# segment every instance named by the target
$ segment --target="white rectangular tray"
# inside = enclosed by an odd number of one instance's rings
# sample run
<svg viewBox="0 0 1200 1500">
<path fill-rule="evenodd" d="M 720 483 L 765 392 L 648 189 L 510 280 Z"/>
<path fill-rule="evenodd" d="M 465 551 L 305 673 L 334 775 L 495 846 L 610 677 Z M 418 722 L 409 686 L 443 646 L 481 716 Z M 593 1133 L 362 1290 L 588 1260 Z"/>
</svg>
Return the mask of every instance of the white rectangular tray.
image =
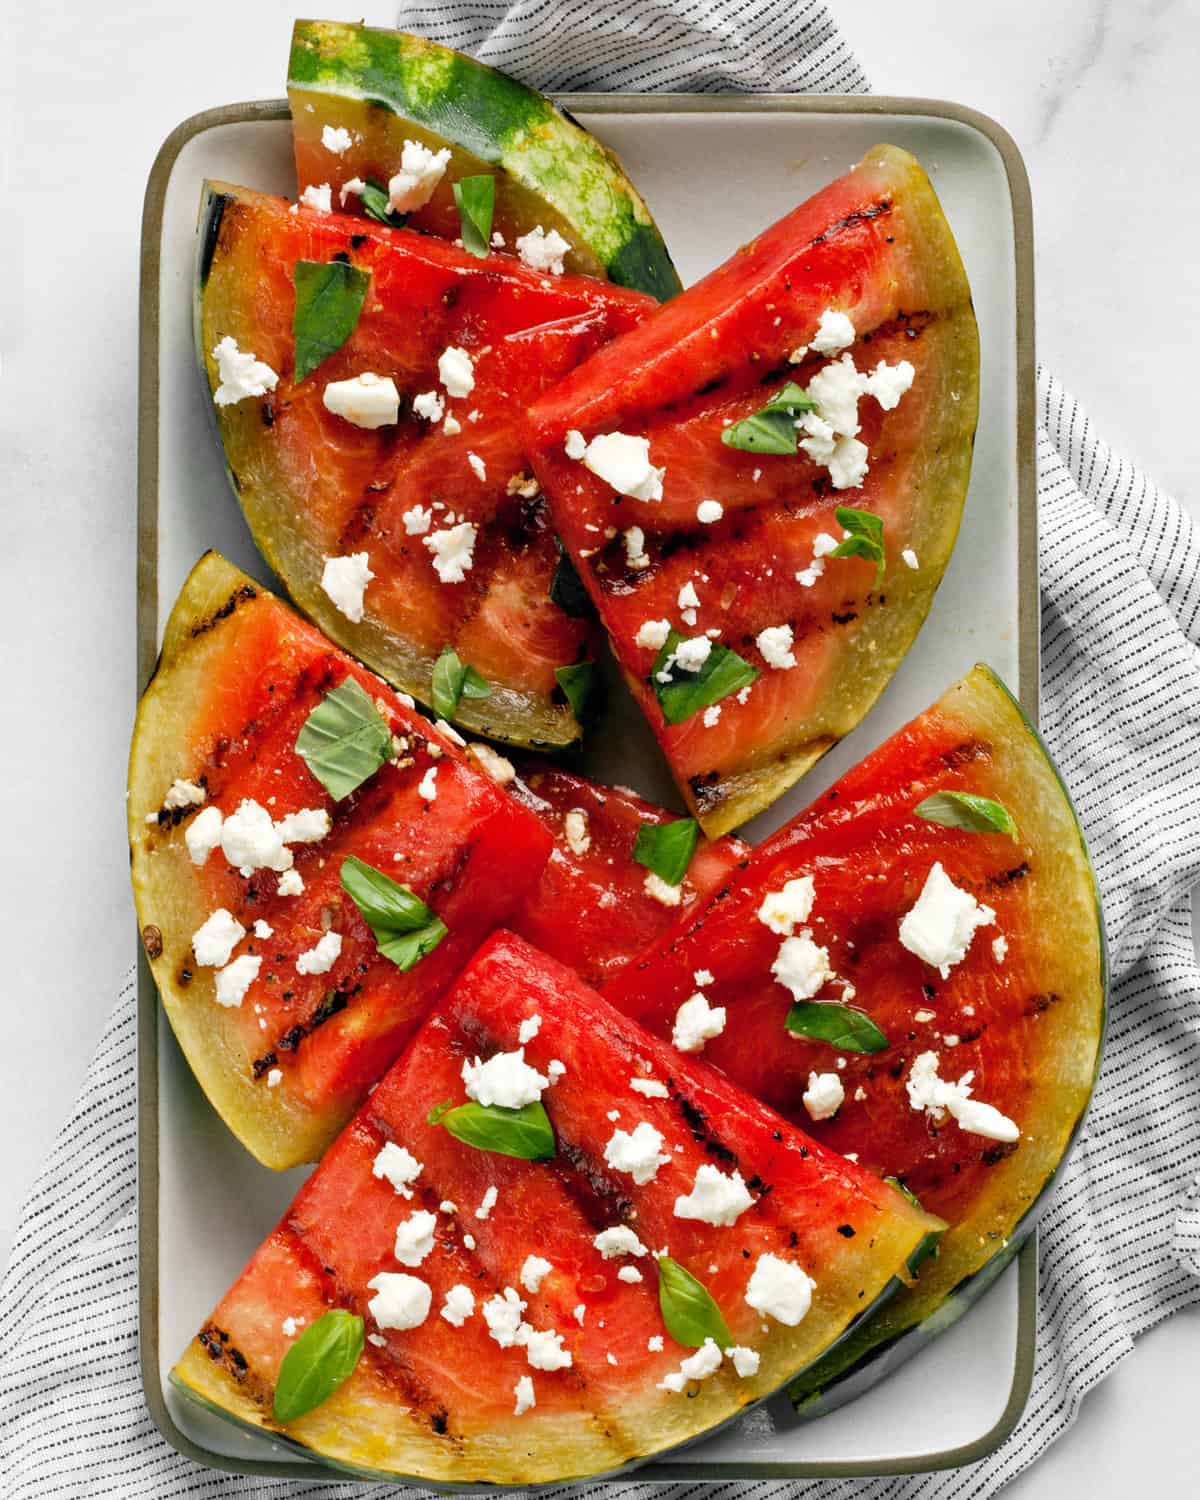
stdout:
<svg viewBox="0 0 1200 1500">
<path fill-rule="evenodd" d="M 686 285 L 727 257 L 738 245 L 885 140 L 913 150 L 929 171 L 958 240 L 972 286 L 981 334 L 981 409 L 972 480 L 959 543 L 924 629 L 881 700 L 860 726 L 795 789 L 749 827 L 756 840 L 792 815 L 979 660 L 987 660 L 1018 693 L 1031 717 L 1037 709 L 1037 603 L 1033 457 L 1032 255 L 1027 183 L 1012 140 L 983 116 L 941 102 L 861 97 L 578 95 L 561 102 L 618 153 L 653 210 Z M 202 180 L 210 177 L 292 195 L 295 189 L 287 104 L 271 101 L 216 110 L 187 121 L 166 141 L 150 177 L 144 218 L 139 453 L 139 687 L 152 672 L 163 624 L 184 577 L 210 547 L 270 583 L 227 482 L 192 347 L 193 238 Z M 254 1162 L 209 1108 L 174 1042 L 143 961 L 140 991 L 141 1349 L 147 1404 L 169 1442 L 203 1463 L 242 1472 L 315 1477 L 324 1472 L 267 1439 L 243 1433 L 181 1401 L 165 1383 L 171 1365 L 291 1199 L 308 1168 L 276 1175 Z M 970 1315 L 866 1396 L 817 1422 L 798 1423 L 784 1398 L 774 1399 L 719 1435 L 638 1473 L 640 1478 L 691 1480 L 910 1472 L 971 1462 L 1003 1441 L 1023 1409 L 1033 1369 L 1037 1247 L 1033 1241 Z M 658 757 L 634 711 L 591 762 L 593 773 L 676 802 Z"/>
</svg>

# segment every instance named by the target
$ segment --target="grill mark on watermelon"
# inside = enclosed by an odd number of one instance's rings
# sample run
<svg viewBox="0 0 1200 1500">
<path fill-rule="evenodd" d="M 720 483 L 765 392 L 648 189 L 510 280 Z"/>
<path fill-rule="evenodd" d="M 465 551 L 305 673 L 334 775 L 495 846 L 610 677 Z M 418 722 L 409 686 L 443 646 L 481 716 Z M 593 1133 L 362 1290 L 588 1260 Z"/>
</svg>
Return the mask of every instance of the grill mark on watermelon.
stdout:
<svg viewBox="0 0 1200 1500">
<path fill-rule="evenodd" d="M 1007 870 L 988 877 L 986 881 L 987 888 L 992 890 L 1003 889 L 1025 878 L 1030 872 L 1030 864 L 1023 860 L 1020 864 Z"/>
<path fill-rule="evenodd" d="M 254 600 L 257 596 L 257 589 L 248 583 L 241 586 L 219 607 L 210 615 L 192 627 L 190 634 L 193 639 L 206 633 L 233 614 L 242 603 Z"/>
<path fill-rule="evenodd" d="M 892 210 L 892 200 L 882 198 L 879 202 L 865 209 L 855 211 L 835 221 L 809 242 L 810 248 L 825 243 L 858 224 L 865 223 L 884 217 L 890 217 Z"/>
<path fill-rule="evenodd" d="M 1056 992 L 1036 993 L 1029 998 L 1022 1014 L 1028 1017 L 1038 1016 L 1048 1010 L 1062 998 Z"/>
<path fill-rule="evenodd" d="M 210 1320 L 202 1328 L 196 1336 L 197 1341 L 213 1363 L 217 1364 L 258 1403 L 265 1405 L 271 1386 L 251 1371 L 247 1360 L 238 1348 L 231 1343 L 229 1333 Z"/>
</svg>

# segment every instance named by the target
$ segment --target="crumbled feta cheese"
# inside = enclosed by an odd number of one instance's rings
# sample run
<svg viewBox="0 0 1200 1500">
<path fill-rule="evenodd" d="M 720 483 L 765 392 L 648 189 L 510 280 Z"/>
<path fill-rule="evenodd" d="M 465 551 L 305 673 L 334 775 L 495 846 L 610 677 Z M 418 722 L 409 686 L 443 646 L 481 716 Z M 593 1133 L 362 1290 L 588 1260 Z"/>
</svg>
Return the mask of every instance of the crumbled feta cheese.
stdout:
<svg viewBox="0 0 1200 1500">
<path fill-rule="evenodd" d="M 797 660 L 792 650 L 793 640 L 793 631 L 789 624 L 783 624 L 778 626 L 765 628 L 756 636 L 756 644 L 765 661 L 769 667 L 779 670 L 787 670 L 796 666 Z"/>
<path fill-rule="evenodd" d="M 364 372 L 352 378 L 326 383 L 322 399 L 326 410 L 360 428 L 372 430 L 397 423 L 399 412 L 399 394 L 392 378 Z"/>
<path fill-rule="evenodd" d="M 487 1220 L 498 1199 L 498 1188 L 492 1183 L 487 1188 L 479 1205 L 476 1209 L 474 1217 L 478 1220 Z"/>
<path fill-rule="evenodd" d="M 190 806 L 200 806 L 205 802 L 207 794 L 204 787 L 183 779 L 176 779 L 168 790 L 162 804 L 164 809 L 168 811 L 180 810 Z"/>
<path fill-rule="evenodd" d="M 476 764 L 480 770 L 499 786 L 510 785 L 516 778 L 516 769 L 510 761 L 490 746 L 482 743 L 473 743 L 467 747 L 467 754 Z"/>
<path fill-rule="evenodd" d="M 452 345 L 447 347 L 439 357 L 438 364 L 439 380 L 452 398 L 465 398 L 474 390 L 475 380 L 474 366 L 471 356 L 462 348 Z"/>
<path fill-rule="evenodd" d="M 547 1072 L 551 1081 L 555 1081 L 567 1071 L 565 1065 L 559 1059 L 551 1059 L 547 1065 Z"/>
<path fill-rule="evenodd" d="M 281 874 L 277 887 L 277 894 L 281 896 L 298 896 L 304 891 L 304 883 L 299 871 L 290 868 Z"/>
<path fill-rule="evenodd" d="M 441 1317 L 454 1327 L 462 1327 L 475 1310 L 475 1300 L 471 1289 L 462 1283 L 456 1283 L 447 1290 L 440 1313 Z"/>
<path fill-rule="evenodd" d="M 253 924 L 253 935 L 261 940 L 266 940 L 274 935 L 274 929 L 264 920 L 260 918 L 255 920 Z"/>
<path fill-rule="evenodd" d="M 732 1362 L 738 1376 L 743 1379 L 752 1377 L 758 1373 L 760 1362 L 760 1356 L 758 1352 L 745 1346 L 733 1346 L 725 1351 L 727 1356 Z"/>
<path fill-rule="evenodd" d="M 325 124 L 322 130 L 322 144 L 325 149 L 335 155 L 340 156 L 352 146 L 352 137 L 350 131 L 343 127 L 336 127 Z"/>
<path fill-rule="evenodd" d="M 854 325 L 846 313 L 828 307 L 822 312 L 817 332 L 813 338 L 809 347 L 818 354 L 831 355 L 849 347 L 854 343 L 856 336 Z"/>
<path fill-rule="evenodd" d="M 859 433 L 858 403 L 863 391 L 864 377 L 857 371 L 851 354 L 844 354 L 841 359 L 825 365 L 813 376 L 808 388 L 808 395 L 816 405 L 816 413 L 806 413 L 800 420 L 803 430 L 809 431 L 812 437 L 825 437 L 825 432 L 811 418 L 815 417 L 834 433 L 852 437 Z"/>
<path fill-rule="evenodd" d="M 293 856 L 286 847 L 268 811 L 253 799 L 246 799 L 241 802 L 236 812 L 225 819 L 221 829 L 221 848 L 229 864 L 239 869 L 243 876 L 248 877 L 256 870 L 265 868 L 279 872 L 286 870 L 293 864 Z"/>
<path fill-rule="evenodd" d="M 809 1311 L 812 1293 L 816 1284 L 801 1268 L 770 1253 L 764 1253 L 759 1256 L 747 1286 L 744 1299 L 752 1309 L 789 1327 L 797 1326 Z"/>
<path fill-rule="evenodd" d="M 828 462 L 828 467 L 832 484 L 835 489 L 859 488 L 868 471 L 869 450 L 857 437 L 839 436 L 835 442 L 833 452 Z"/>
<path fill-rule="evenodd" d="M 714 974 L 710 971 L 706 969 L 694 971 L 693 980 L 696 985 L 702 988 L 716 983 Z"/>
<path fill-rule="evenodd" d="M 661 1151 L 664 1141 L 663 1135 L 646 1121 L 638 1123 L 631 1133 L 617 1128 L 605 1146 L 604 1161 L 614 1170 L 628 1173 L 636 1184 L 643 1185 L 653 1180 L 660 1168 L 672 1159 Z"/>
<path fill-rule="evenodd" d="M 624 544 L 626 555 L 626 564 L 631 570 L 642 571 L 648 568 L 651 560 L 645 550 L 645 537 L 643 528 L 633 525 L 624 532 Z"/>
<path fill-rule="evenodd" d="M 552 1263 L 534 1254 L 529 1254 L 523 1263 L 520 1272 L 520 1280 L 523 1287 L 532 1294 L 536 1294 L 545 1278 L 553 1269 Z"/>
<path fill-rule="evenodd" d="M 631 1090 L 649 1098 L 669 1098 L 669 1090 L 665 1085 L 657 1080 L 638 1077 L 632 1077 L 629 1081 L 629 1086 Z"/>
<path fill-rule="evenodd" d="M 334 931 L 329 931 L 322 936 L 314 947 L 301 953 L 296 960 L 296 970 L 301 975 L 329 973 L 341 952 L 342 944 L 342 935 Z"/>
<path fill-rule="evenodd" d="M 523 1046 L 532 1041 L 537 1035 L 541 1027 L 541 1015 L 535 1014 L 521 1021 L 518 1031 L 518 1041 Z"/>
<path fill-rule="evenodd" d="M 246 930 L 226 908 L 217 908 L 193 935 L 192 948 L 198 965 L 204 966 L 221 967 L 228 963 L 234 948 L 246 934 Z"/>
<path fill-rule="evenodd" d="M 580 1303 L 574 1307 L 572 1315 L 579 1326 L 583 1325 L 586 1314 L 586 1304 Z"/>
<path fill-rule="evenodd" d="M 219 383 L 213 397 L 215 405 L 222 407 L 236 403 L 251 397 L 262 397 L 278 385 L 278 376 L 266 363 L 259 361 L 253 353 L 241 351 L 233 337 L 226 336 L 219 341 L 212 351 L 212 358 L 217 362 Z"/>
<path fill-rule="evenodd" d="M 411 1185 L 423 1170 L 423 1166 L 406 1147 L 390 1141 L 384 1144 L 373 1160 L 372 1174 L 375 1178 L 386 1180 L 401 1197 L 408 1199 L 412 1197 Z"/>
<path fill-rule="evenodd" d="M 808 1087 L 802 1096 L 803 1105 L 813 1121 L 822 1121 L 833 1117 L 844 1101 L 844 1089 L 841 1081 L 836 1073 L 823 1073 L 809 1072 Z"/>
<path fill-rule="evenodd" d="M 742 1213 L 753 1205 L 754 1199 L 747 1189 L 740 1173 L 736 1170 L 727 1175 L 711 1164 L 705 1162 L 697 1168 L 691 1193 L 676 1198 L 673 1212 L 678 1218 L 703 1222 L 716 1226 L 731 1226 Z"/>
<path fill-rule="evenodd" d="M 994 1107 L 972 1097 L 973 1071 L 966 1072 L 955 1084 L 938 1077 L 939 1060 L 936 1053 L 928 1050 L 914 1059 L 906 1085 L 911 1107 L 926 1112 L 937 1122 L 948 1112 L 963 1130 L 1005 1143 L 1019 1140 L 1019 1126 Z"/>
<path fill-rule="evenodd" d="M 712 499 L 707 499 L 700 502 L 697 508 L 697 518 L 701 524 L 713 524 L 720 520 L 724 513 L 724 506 L 719 502 Z"/>
<path fill-rule="evenodd" d="M 474 1251 L 476 1247 L 476 1242 L 474 1236 L 466 1232 L 463 1236 L 463 1246 L 469 1251 Z"/>
<path fill-rule="evenodd" d="M 318 842 L 327 836 L 332 826 L 329 813 L 323 809 L 305 808 L 286 815 L 275 824 L 281 839 L 285 844 Z"/>
<path fill-rule="evenodd" d="M 391 177 L 388 184 L 389 209 L 395 213 L 404 214 L 413 212 L 428 203 L 442 178 L 451 159 L 451 152 L 447 147 L 433 153 L 421 142 L 405 139 L 401 152 L 400 171 Z"/>
<path fill-rule="evenodd" d="M 669 884 L 653 871 L 648 871 L 643 882 L 643 888 L 647 895 L 661 904 L 670 907 L 680 906 L 682 899 L 682 886 Z"/>
<path fill-rule="evenodd" d="M 916 571 L 919 567 L 919 560 L 915 552 L 910 548 L 904 548 L 901 554 L 902 560 L 907 567 Z"/>
<path fill-rule="evenodd" d="M 299 201 L 302 205 L 323 213 L 330 213 L 332 209 L 332 190 L 329 182 L 318 185 L 309 184 L 300 194 Z"/>
<path fill-rule="evenodd" d="M 680 589 L 677 599 L 678 607 L 682 610 L 697 609 L 701 603 L 692 579 L 688 579 Z"/>
<path fill-rule="evenodd" d="M 203 865 L 213 850 L 220 845 L 223 822 L 223 815 L 215 805 L 208 805 L 186 827 L 184 837 L 190 857 L 194 865 Z"/>
<path fill-rule="evenodd" d="M 368 554 L 364 551 L 343 556 L 325 557 L 320 587 L 338 610 L 353 623 L 361 623 L 364 613 L 364 596 L 366 587 L 376 576 L 370 568 Z"/>
<path fill-rule="evenodd" d="M 585 466 L 619 493 L 644 501 L 661 501 L 663 494 L 662 481 L 666 470 L 651 465 L 649 458 L 649 441 L 644 437 L 614 432 L 597 436 L 587 443 L 581 459 Z"/>
<path fill-rule="evenodd" d="M 702 716 L 702 723 L 705 728 L 712 728 L 717 724 L 721 716 L 722 709 L 722 705 L 718 703 L 710 706 L 705 709 Z"/>
<path fill-rule="evenodd" d="M 605 1261 L 627 1255 L 641 1257 L 648 1253 L 646 1248 L 632 1229 L 625 1225 L 617 1225 L 601 1231 L 594 1237 L 593 1244 Z"/>
<path fill-rule="evenodd" d="M 935 1019 L 935 1012 L 927 1009 L 920 1009 L 914 1015 L 914 1020 L 918 1022 L 925 1023 Z"/>
<path fill-rule="evenodd" d="M 257 977 L 262 964 L 261 956 L 243 955 L 218 971 L 215 977 L 215 999 L 217 1003 L 227 1008 L 240 1006 L 250 986 Z"/>
<path fill-rule="evenodd" d="M 835 551 L 840 544 L 839 540 L 827 532 L 820 532 L 814 537 L 812 545 L 812 555 L 815 560 L 822 559 Z"/>
<path fill-rule="evenodd" d="M 664 1340 L 662 1335 L 652 1335 L 647 1342 L 647 1348 L 649 1352 L 662 1352 L 664 1348 Z"/>
<path fill-rule="evenodd" d="M 433 566 L 443 584 L 461 583 L 473 564 L 473 551 L 477 534 L 477 527 L 469 522 L 462 522 L 450 528 L 433 532 L 423 538 L 424 545 L 433 555 Z"/>
<path fill-rule="evenodd" d="M 571 852 L 577 856 L 584 856 L 591 846 L 591 839 L 588 829 L 588 820 L 586 812 L 581 809 L 571 809 L 565 814 L 563 826 L 565 840 Z"/>
<path fill-rule="evenodd" d="M 544 1089 L 549 1086 L 549 1080 L 524 1061 L 524 1048 L 520 1047 L 514 1052 L 498 1052 L 484 1063 L 477 1057 L 462 1064 L 461 1074 L 468 1097 L 483 1105 L 517 1109 L 539 1100 Z"/>
<path fill-rule="evenodd" d="M 353 195 L 360 196 L 366 190 L 366 182 L 360 177 L 354 176 L 343 183 L 339 190 L 339 199 L 341 206 L 345 208 L 348 197 Z"/>
<path fill-rule="evenodd" d="M 416 505 L 401 514 L 407 535 L 421 535 L 428 532 L 432 523 L 433 511 L 429 508 Z"/>
<path fill-rule="evenodd" d="M 437 799 L 437 787 L 436 783 L 437 771 L 437 766 L 429 766 L 418 785 L 418 795 L 423 801 L 430 803 Z"/>
<path fill-rule="evenodd" d="M 641 1283 L 643 1279 L 642 1273 L 635 1267 L 631 1266 L 624 1266 L 619 1269 L 617 1274 L 620 1281 L 631 1284 Z"/>
<path fill-rule="evenodd" d="M 485 462 L 475 452 L 468 452 L 467 457 L 468 464 L 476 478 L 482 483 L 486 482 L 487 475 Z"/>
<path fill-rule="evenodd" d="M 671 626 L 668 620 L 646 620 L 640 627 L 635 637 L 635 643 L 640 647 L 657 652 L 661 650 L 671 632 Z"/>
<path fill-rule="evenodd" d="M 992 943 L 992 952 L 994 960 L 998 963 L 1002 963 L 1007 955 L 1008 947 L 1007 938 L 1002 934 L 994 939 Z"/>
<path fill-rule="evenodd" d="M 537 1330 L 523 1323 L 518 1331 L 518 1342 L 524 1345 L 528 1363 L 532 1369 L 550 1371 L 569 1368 L 573 1365 L 573 1355 L 563 1347 L 563 1335 L 552 1330 Z"/>
<path fill-rule="evenodd" d="M 807 920 L 812 910 L 815 893 L 813 876 L 805 875 L 787 881 L 781 890 L 767 893 L 757 912 L 757 919 L 775 933 L 785 937 L 791 936 L 797 926 Z"/>
<path fill-rule="evenodd" d="M 482 1313 L 491 1338 L 503 1349 L 518 1345 L 520 1332 L 523 1326 L 522 1315 L 528 1305 L 512 1287 L 506 1287 L 501 1294 L 494 1295 L 482 1304 Z"/>
<path fill-rule="evenodd" d="M 306 1320 L 302 1317 L 295 1317 L 289 1316 L 283 1320 L 282 1327 L 282 1331 L 285 1337 L 291 1338 L 295 1337 L 299 1330 L 304 1324 Z"/>
<path fill-rule="evenodd" d="M 534 229 L 516 239 L 515 244 L 520 259 L 532 269 L 557 275 L 563 274 L 563 257 L 570 251 L 570 244 L 554 229 L 546 233 L 539 224 Z"/>
<path fill-rule="evenodd" d="M 911 388 L 915 375 L 915 368 L 908 360 L 902 360 L 898 364 L 890 366 L 881 361 L 871 373 L 862 379 L 864 393 L 874 397 L 883 410 L 892 410 L 897 406 L 902 396 Z"/>
<path fill-rule="evenodd" d="M 810 1000 L 833 976 L 827 949 L 814 943 L 810 937 L 799 935 L 786 938 L 780 948 L 771 970 L 777 981 L 790 991 L 796 1001 Z"/>
<path fill-rule="evenodd" d="M 434 1249 L 434 1232 L 436 1228 L 436 1217 L 433 1213 L 419 1209 L 398 1225 L 395 1236 L 394 1253 L 396 1259 L 400 1264 L 416 1268 Z"/>
<path fill-rule="evenodd" d="M 900 944 L 925 962 L 938 969 L 943 979 L 948 978 L 950 969 L 965 958 L 976 930 L 995 921 L 995 912 L 991 908 L 977 903 L 971 894 L 954 885 L 939 862 L 935 862 L 929 871 L 917 902 L 901 921 L 899 928 Z"/>
<path fill-rule="evenodd" d="M 521 1375 L 514 1387 L 515 1404 L 513 1412 L 514 1416 L 521 1416 L 537 1405 L 533 1383 L 529 1375 Z"/>
<path fill-rule="evenodd" d="M 672 1041 L 677 1050 L 687 1053 L 699 1052 L 707 1041 L 719 1035 L 725 1030 L 726 1007 L 711 1007 L 705 995 L 698 991 L 679 1006 L 673 1024 Z"/>
<path fill-rule="evenodd" d="M 377 1333 L 367 1333 L 366 1340 L 375 1347 L 384 1348 L 387 1346 L 387 1338 Z"/>
<path fill-rule="evenodd" d="M 444 400 L 435 389 L 419 394 L 413 398 L 412 408 L 415 415 L 431 423 L 436 423 L 442 420 L 445 409 Z"/>
<path fill-rule="evenodd" d="M 420 1279 L 404 1273 L 380 1272 L 366 1284 L 377 1294 L 368 1301 L 368 1309 L 377 1326 L 384 1329 L 408 1330 L 421 1326 L 428 1316 L 431 1307 L 432 1295 L 429 1285 Z"/>
<path fill-rule="evenodd" d="M 587 450 L 587 442 L 582 433 L 576 429 L 572 429 L 567 432 L 564 445 L 566 456 L 574 461 L 579 461 L 584 458 Z"/>
<path fill-rule="evenodd" d="M 445 418 L 442 424 L 444 434 L 451 436 L 458 435 L 462 430 L 462 426 L 460 422 L 452 413 L 448 413 Z"/>
<path fill-rule="evenodd" d="M 282 1083 L 282 1072 L 278 1067 L 269 1069 L 267 1076 L 267 1084 L 269 1088 L 276 1088 Z"/>
<path fill-rule="evenodd" d="M 669 1373 L 658 1383 L 657 1388 L 680 1394 L 689 1382 L 702 1380 L 720 1368 L 722 1361 L 722 1351 L 710 1336 L 697 1351 L 681 1361 L 678 1371 Z"/>
</svg>

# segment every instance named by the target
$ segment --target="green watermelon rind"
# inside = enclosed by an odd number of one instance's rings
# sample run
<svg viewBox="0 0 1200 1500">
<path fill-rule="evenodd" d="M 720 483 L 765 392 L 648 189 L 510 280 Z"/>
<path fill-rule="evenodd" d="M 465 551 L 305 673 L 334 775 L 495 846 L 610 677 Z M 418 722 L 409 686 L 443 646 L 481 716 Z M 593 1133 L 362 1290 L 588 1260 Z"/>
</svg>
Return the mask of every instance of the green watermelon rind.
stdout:
<svg viewBox="0 0 1200 1500">
<path fill-rule="evenodd" d="M 958 1321 L 997 1281 L 1033 1234 L 1082 1130 L 1088 1112 L 1085 1102 L 1055 1167 L 997 1252 L 980 1268 L 957 1284 L 926 1317 L 880 1342 L 872 1342 L 870 1323 L 880 1304 L 870 1308 L 842 1338 L 788 1384 L 788 1396 L 798 1416 L 807 1421 L 825 1415 L 851 1402 L 922 1350 L 934 1338 Z M 1084 871 L 1091 884 L 1099 941 L 1101 1003 L 1092 1085 L 1093 1090 L 1101 1065 L 1107 1021 L 1110 978 L 1105 927 L 1096 877 L 1078 814 L 1062 776 L 1040 734 L 1013 693 L 993 669 L 981 664 L 979 669 L 1017 713 L 1054 777 L 1077 830 Z"/>
<path fill-rule="evenodd" d="M 301 20 L 294 27 L 288 74 L 288 89 L 294 113 L 306 94 L 353 98 L 407 120 L 484 160 L 500 167 L 521 185 L 549 202 L 592 250 L 613 282 L 666 300 L 683 290 L 660 231 L 614 155 L 543 94 L 499 71 L 430 40 L 401 32 L 345 23 Z"/>
</svg>

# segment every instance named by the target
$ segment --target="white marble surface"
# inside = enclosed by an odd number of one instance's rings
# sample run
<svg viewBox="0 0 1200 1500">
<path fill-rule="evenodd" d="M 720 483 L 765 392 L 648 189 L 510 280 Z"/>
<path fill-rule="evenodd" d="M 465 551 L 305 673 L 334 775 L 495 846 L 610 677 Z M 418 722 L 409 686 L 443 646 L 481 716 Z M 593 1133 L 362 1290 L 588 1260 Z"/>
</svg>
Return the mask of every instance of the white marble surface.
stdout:
<svg viewBox="0 0 1200 1500">
<path fill-rule="evenodd" d="M 121 800 L 134 688 L 133 624 L 137 251 L 142 189 L 158 143 L 183 116 L 221 102 L 280 94 L 292 5 L 276 0 L 96 4 L 45 0 L 20 8 L 0 5 L 0 179 L 6 213 L 0 252 L 0 446 L 4 505 L 0 551 L 0 638 L 7 644 L 4 730 L 0 738 L 0 894 L 9 1026 L 0 1065 L 0 1255 L 10 1242 L 22 1198 L 78 1084 L 133 950 Z M 835 7 L 877 90 L 954 98 L 992 114 L 1014 134 L 1029 164 L 1037 216 L 1039 352 L 1085 402 L 1109 440 L 1146 466 L 1200 518 L 1194 341 L 1200 322 L 1200 281 L 1194 270 L 1200 149 L 1192 118 L 1200 9 L 1185 0 L 1012 0 L 988 7 L 941 0 L 848 0 Z M 1103 1500 L 1200 1471 L 1198 1316 L 1156 1330 L 1083 1408 L 1076 1430 L 1010 1492 L 1027 1498 L 1085 1494 Z M 323 14 L 361 16 L 363 5 L 324 3 Z M 366 18 L 386 24 L 392 7 L 370 4 Z"/>
</svg>

